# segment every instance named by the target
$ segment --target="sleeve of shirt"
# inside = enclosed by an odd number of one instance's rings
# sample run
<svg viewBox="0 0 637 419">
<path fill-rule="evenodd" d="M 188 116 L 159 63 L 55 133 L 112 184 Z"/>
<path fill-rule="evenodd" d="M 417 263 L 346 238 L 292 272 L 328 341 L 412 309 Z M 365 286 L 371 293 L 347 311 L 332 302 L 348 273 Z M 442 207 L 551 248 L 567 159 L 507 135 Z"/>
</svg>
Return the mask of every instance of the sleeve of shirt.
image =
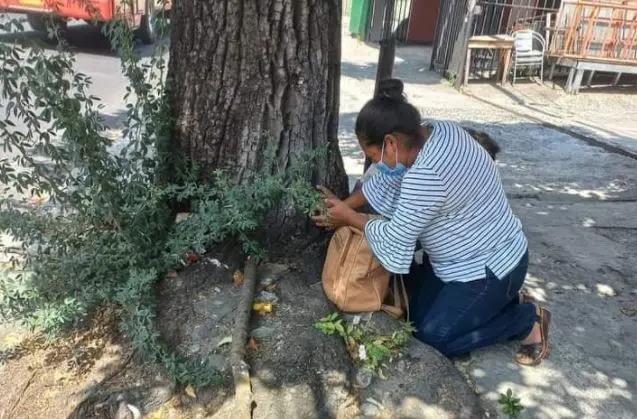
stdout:
<svg viewBox="0 0 637 419">
<path fill-rule="evenodd" d="M 399 197 L 402 180 L 404 176 L 391 177 L 377 170 L 373 176 L 363 183 L 362 192 L 368 202 L 376 212 L 387 218 L 391 218 L 396 208 Z"/>
<path fill-rule="evenodd" d="M 396 274 L 408 274 L 413 260 L 416 243 L 424 229 L 436 216 L 442 207 L 447 197 L 446 187 L 438 175 L 432 170 L 424 168 L 410 170 L 403 179 L 399 197 L 393 216 L 390 220 L 375 219 L 366 223 L 365 234 L 371 249 L 382 265 L 389 271 Z"/>
</svg>

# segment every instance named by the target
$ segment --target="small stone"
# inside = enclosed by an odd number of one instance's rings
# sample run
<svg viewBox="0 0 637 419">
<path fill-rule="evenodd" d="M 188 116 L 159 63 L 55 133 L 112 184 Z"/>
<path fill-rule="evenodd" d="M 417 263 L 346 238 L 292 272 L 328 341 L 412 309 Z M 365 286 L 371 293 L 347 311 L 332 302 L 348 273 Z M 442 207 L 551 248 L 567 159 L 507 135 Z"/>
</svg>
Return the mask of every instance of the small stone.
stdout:
<svg viewBox="0 0 637 419">
<path fill-rule="evenodd" d="M 270 277 L 265 277 L 260 279 L 260 285 L 263 287 L 267 287 L 271 285 L 275 282 L 274 278 Z"/>
<path fill-rule="evenodd" d="M 599 296 L 606 297 L 612 297 L 616 296 L 616 292 L 615 291 L 611 286 L 604 284 L 597 284 L 597 292 Z"/>
<path fill-rule="evenodd" d="M 623 314 L 629 317 L 633 317 L 637 315 L 637 309 L 627 308 L 621 308 L 620 311 Z"/>
<path fill-rule="evenodd" d="M 364 418 L 374 418 L 378 416 L 380 412 L 380 409 L 375 405 L 376 404 L 364 402 L 361 407 L 361 411 L 363 415 Z"/>
<path fill-rule="evenodd" d="M 222 373 L 225 369 L 227 364 L 227 359 L 223 356 L 216 354 L 211 354 L 208 358 L 211 367 L 216 370 Z"/>
<path fill-rule="evenodd" d="M 406 369 L 406 364 L 404 360 L 399 360 L 396 366 L 397 371 L 400 373 L 404 373 Z"/>
<path fill-rule="evenodd" d="M 360 344 L 358 348 L 358 358 L 361 360 L 366 360 L 367 358 L 366 347 L 364 346 L 366 345 Z"/>
<path fill-rule="evenodd" d="M 262 339 L 270 337 L 274 334 L 275 330 L 274 328 L 266 327 L 260 327 L 253 329 L 251 333 L 251 336 L 256 338 L 258 339 Z"/>
<path fill-rule="evenodd" d="M 83 392 L 86 397 L 92 396 L 92 395 L 96 394 L 99 388 L 99 384 L 97 381 L 93 380 L 92 382 L 91 380 L 91 384 L 84 388 Z"/>
<path fill-rule="evenodd" d="M 369 387 L 371 384 L 373 379 L 373 375 L 372 371 L 366 368 L 362 368 L 364 369 L 359 369 L 356 373 L 355 379 L 355 383 L 356 387 L 363 389 Z"/>
<path fill-rule="evenodd" d="M 258 269 L 258 277 L 260 278 L 260 282 L 264 287 L 270 285 L 280 278 L 287 272 L 289 268 L 285 265 L 279 264 L 270 263 L 261 265 Z"/>
<path fill-rule="evenodd" d="M 262 291 L 257 295 L 256 300 L 264 302 L 276 303 L 279 299 L 277 295 L 275 293 L 267 291 Z"/>
</svg>

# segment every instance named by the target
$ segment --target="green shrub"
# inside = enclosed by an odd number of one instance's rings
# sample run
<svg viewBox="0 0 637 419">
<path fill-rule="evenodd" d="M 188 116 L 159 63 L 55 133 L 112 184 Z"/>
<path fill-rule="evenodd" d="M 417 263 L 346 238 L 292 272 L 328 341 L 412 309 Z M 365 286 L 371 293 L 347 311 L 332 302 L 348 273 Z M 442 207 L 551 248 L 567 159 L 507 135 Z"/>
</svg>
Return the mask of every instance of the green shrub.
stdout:
<svg viewBox="0 0 637 419">
<path fill-rule="evenodd" d="M 57 49 L 53 54 L 33 40 L 17 37 L 15 44 L 0 43 L 0 86 L 5 103 L 6 120 L 0 122 L 0 145 L 16 158 L 0 160 L 0 180 L 6 187 L 0 203 L 0 230 L 8 233 L 23 245 L 19 270 L 6 270 L 0 279 L 0 313 L 5 317 L 22 320 L 31 327 L 53 336 L 103 303 L 116 302 L 121 309 L 123 330 L 143 353 L 162 364 L 176 381 L 201 385 L 214 381 L 218 376 L 206 366 L 205 360 L 185 360 L 172 353 L 164 344 L 154 324 L 156 310 L 153 287 L 166 271 L 181 267 L 188 252 L 204 253 L 211 245 L 231 239 L 239 240 L 247 254 L 265 257 L 255 235 L 267 213 L 284 201 L 294 201 L 306 213 L 316 206 L 320 197 L 306 181 L 319 152 L 310 153 L 303 164 L 283 172 L 275 171 L 273 157 L 250 185 L 238 184 L 227 173 L 217 172 L 211 184 L 199 184 L 194 169 L 179 164 L 179 156 L 168 154 L 173 126 L 169 87 L 166 81 L 166 47 L 159 41 L 151 60 L 144 61 L 134 52 L 132 32 L 116 21 L 102 29 L 122 58 L 122 69 L 129 82 L 126 95 L 127 111 L 122 141 L 127 145 L 115 155 L 100 110 L 100 99 L 89 94 L 91 78 L 75 71 L 75 59 L 53 26 L 49 32 L 56 39 Z M 185 199 L 196 203 L 192 217 L 175 225 L 170 203 Z M 23 31 L 22 22 L 5 19 L 0 27 L 4 32 L 15 33 Z M 46 205 L 29 205 L 30 197 L 43 197 Z M 165 33 L 169 28 L 165 21 L 159 20 L 158 32 Z M 166 175 L 167 162 L 171 162 L 170 177 Z"/>
</svg>

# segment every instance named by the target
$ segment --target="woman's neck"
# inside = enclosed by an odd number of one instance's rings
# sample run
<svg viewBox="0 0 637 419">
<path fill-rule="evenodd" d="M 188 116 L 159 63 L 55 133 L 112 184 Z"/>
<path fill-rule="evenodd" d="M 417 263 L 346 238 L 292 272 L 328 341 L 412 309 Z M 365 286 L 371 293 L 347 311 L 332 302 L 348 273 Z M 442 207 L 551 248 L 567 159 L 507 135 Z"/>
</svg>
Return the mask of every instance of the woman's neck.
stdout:
<svg viewBox="0 0 637 419">
<path fill-rule="evenodd" d="M 433 131 L 433 127 L 428 125 L 422 127 L 421 133 L 423 140 L 421 145 L 410 150 L 407 155 L 407 162 L 406 166 L 411 167 L 416 160 L 420 152 L 427 142 Z"/>
</svg>

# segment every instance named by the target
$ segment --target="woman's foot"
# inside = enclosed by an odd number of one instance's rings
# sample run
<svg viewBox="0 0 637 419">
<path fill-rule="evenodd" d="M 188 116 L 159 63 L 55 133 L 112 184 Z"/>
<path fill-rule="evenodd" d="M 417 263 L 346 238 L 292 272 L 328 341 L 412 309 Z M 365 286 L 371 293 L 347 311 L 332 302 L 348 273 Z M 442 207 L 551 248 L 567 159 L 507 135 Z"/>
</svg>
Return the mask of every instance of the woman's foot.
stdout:
<svg viewBox="0 0 637 419">
<path fill-rule="evenodd" d="M 533 366 L 539 365 L 544 359 L 548 358 L 551 352 L 551 346 L 549 342 L 549 330 L 551 318 L 551 312 L 544 308 L 537 307 L 537 320 L 529 336 L 523 341 L 521 346 L 516 355 L 516 362 L 522 365 Z"/>
<path fill-rule="evenodd" d="M 523 304 L 530 303 L 536 304 L 537 300 L 534 297 L 527 293 L 520 291 L 519 294 L 519 304 Z"/>
</svg>

